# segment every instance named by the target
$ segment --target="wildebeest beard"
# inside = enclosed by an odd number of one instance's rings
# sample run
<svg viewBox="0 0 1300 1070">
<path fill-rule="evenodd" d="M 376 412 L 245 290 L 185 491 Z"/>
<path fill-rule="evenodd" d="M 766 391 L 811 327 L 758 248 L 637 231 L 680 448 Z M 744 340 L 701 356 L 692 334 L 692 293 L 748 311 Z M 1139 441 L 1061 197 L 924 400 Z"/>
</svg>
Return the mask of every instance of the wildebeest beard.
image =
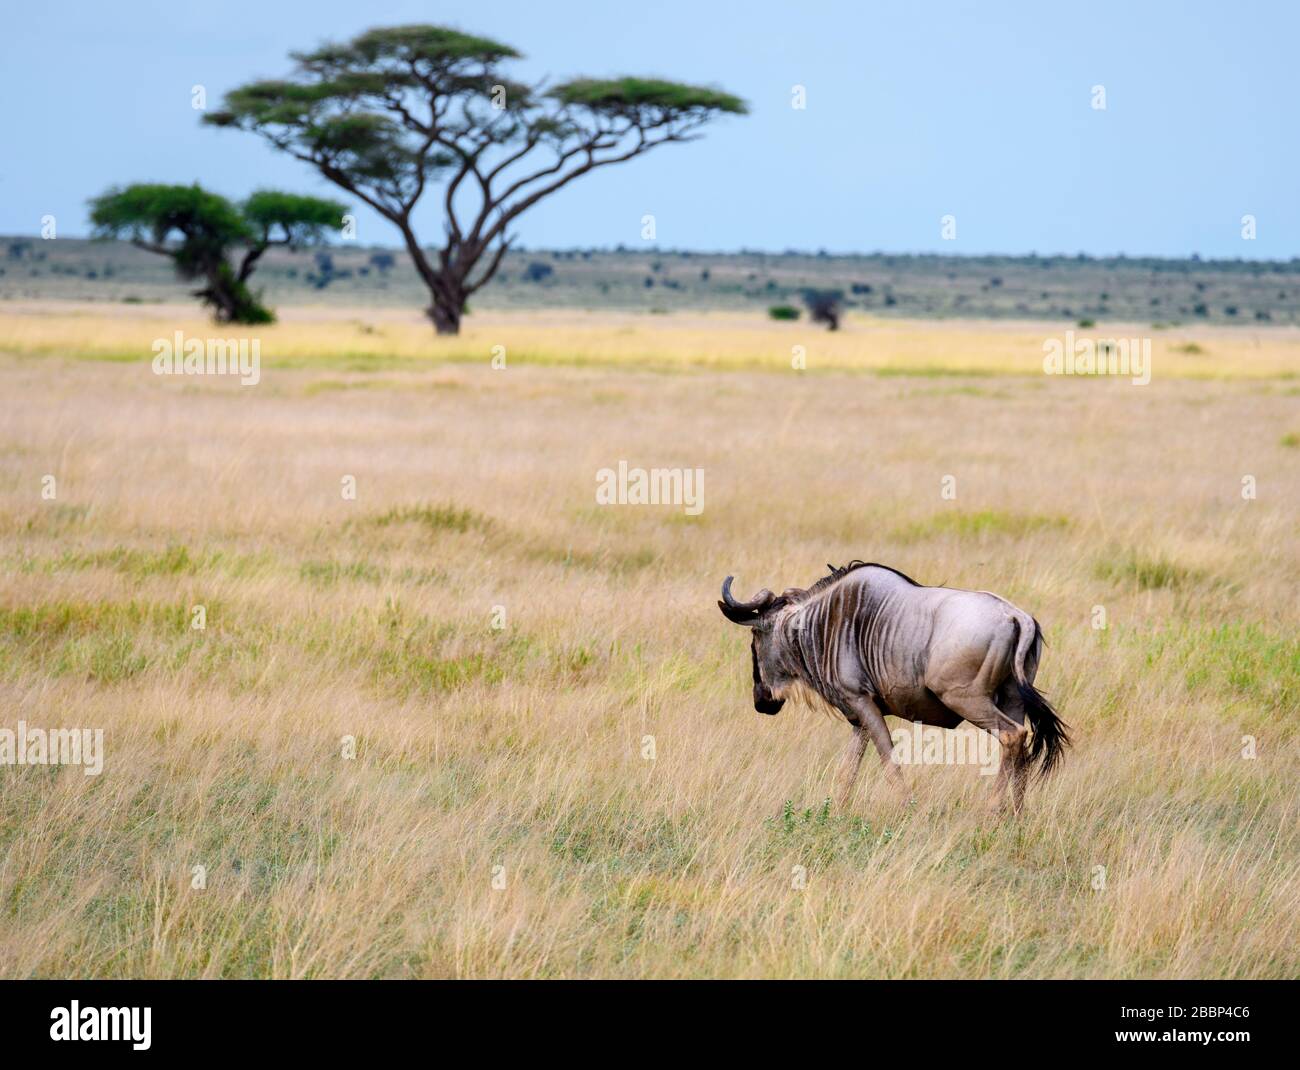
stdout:
<svg viewBox="0 0 1300 1070">
<path fill-rule="evenodd" d="M 772 692 L 764 684 L 761 677 L 757 655 L 756 644 L 751 643 L 751 652 L 753 668 L 754 694 L 754 704 L 757 711 L 764 714 L 773 715 L 779 713 L 784 704 L 784 700 L 773 697 Z"/>
</svg>

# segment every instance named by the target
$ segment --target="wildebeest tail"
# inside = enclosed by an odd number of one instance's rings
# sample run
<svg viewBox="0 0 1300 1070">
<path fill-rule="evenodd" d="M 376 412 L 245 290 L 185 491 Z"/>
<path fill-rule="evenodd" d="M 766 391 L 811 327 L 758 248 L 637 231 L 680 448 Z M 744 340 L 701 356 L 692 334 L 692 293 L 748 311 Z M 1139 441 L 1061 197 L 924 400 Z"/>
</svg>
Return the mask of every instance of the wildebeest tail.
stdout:
<svg viewBox="0 0 1300 1070">
<path fill-rule="evenodd" d="M 1030 683 L 1026 671 L 1026 662 L 1031 657 L 1037 663 L 1043 642 L 1041 630 L 1036 620 L 1026 615 L 1023 623 L 1018 616 L 1014 619 L 1017 633 L 1013 666 L 1013 677 L 1032 732 L 1027 755 L 1030 764 L 1040 763 L 1037 776 L 1041 779 L 1050 774 L 1062 757 L 1065 749 L 1070 743 L 1067 725 L 1061 720 L 1048 700 Z"/>
</svg>

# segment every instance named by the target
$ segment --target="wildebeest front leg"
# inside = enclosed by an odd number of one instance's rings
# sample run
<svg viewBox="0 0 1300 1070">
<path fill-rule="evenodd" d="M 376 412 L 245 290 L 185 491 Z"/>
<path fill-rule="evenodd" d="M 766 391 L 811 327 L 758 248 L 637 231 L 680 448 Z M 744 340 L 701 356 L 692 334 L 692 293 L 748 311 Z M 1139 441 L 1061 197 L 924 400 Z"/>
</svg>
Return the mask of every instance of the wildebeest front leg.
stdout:
<svg viewBox="0 0 1300 1070">
<path fill-rule="evenodd" d="M 869 696 L 858 696 L 846 703 L 845 713 L 854 724 L 853 735 L 841 769 L 839 804 L 842 808 L 846 806 L 855 781 L 868 738 L 874 743 L 883 764 L 892 781 L 906 794 L 907 786 L 898 765 L 892 761 L 893 742 L 881 710 Z"/>
<path fill-rule="evenodd" d="M 868 740 L 868 735 L 865 729 L 855 725 L 852 729 L 852 734 L 842 760 L 838 776 L 837 806 L 840 810 L 846 808 L 855 783 Z"/>
</svg>

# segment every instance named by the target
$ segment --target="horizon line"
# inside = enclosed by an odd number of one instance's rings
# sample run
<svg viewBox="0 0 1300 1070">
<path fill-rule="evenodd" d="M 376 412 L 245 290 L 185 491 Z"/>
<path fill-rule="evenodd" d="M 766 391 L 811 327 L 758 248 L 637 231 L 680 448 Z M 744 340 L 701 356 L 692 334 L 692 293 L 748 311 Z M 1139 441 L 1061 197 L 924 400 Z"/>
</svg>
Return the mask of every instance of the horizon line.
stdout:
<svg viewBox="0 0 1300 1070">
<path fill-rule="evenodd" d="M 1267 257 L 1206 257 L 1196 252 L 1180 255 L 1115 252 L 1098 254 L 1083 251 L 1042 253 L 1035 250 L 1024 252 L 976 252 L 894 251 L 882 249 L 869 251 L 835 252 L 825 249 L 786 249 L 744 248 L 729 250 L 709 250 L 678 247 L 663 247 L 648 242 L 642 249 L 620 243 L 610 246 L 512 246 L 510 253 L 584 253 L 614 255 L 634 255 L 640 253 L 673 256 L 711 257 L 801 257 L 811 259 L 876 259 L 890 257 L 922 259 L 979 260 L 1057 260 L 1111 262 L 1137 262 L 1150 261 L 1207 265 L 1220 264 L 1300 265 L 1300 253 L 1289 258 Z M 93 243 L 132 245 L 131 240 L 122 238 L 99 238 L 83 233 L 47 239 L 38 234 L 12 233 L 0 235 L 0 241 L 22 240 L 36 242 L 76 241 Z M 409 253 L 404 245 L 396 244 L 335 241 L 300 248 L 325 246 L 335 249 L 355 248 Z M 420 248 L 437 250 L 440 245 L 428 243 Z"/>
</svg>

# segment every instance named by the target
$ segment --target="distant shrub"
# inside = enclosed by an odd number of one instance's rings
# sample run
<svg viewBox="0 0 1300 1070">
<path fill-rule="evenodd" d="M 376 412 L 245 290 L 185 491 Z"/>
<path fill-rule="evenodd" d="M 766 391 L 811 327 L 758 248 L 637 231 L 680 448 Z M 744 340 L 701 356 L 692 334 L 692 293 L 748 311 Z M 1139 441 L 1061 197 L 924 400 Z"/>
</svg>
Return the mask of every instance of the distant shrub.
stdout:
<svg viewBox="0 0 1300 1070">
<path fill-rule="evenodd" d="M 336 272 L 332 255 L 327 252 L 317 252 L 314 257 L 318 270 L 314 273 L 307 273 L 306 280 L 317 289 L 322 290 L 329 286 L 332 281 L 338 276 Z"/>
<path fill-rule="evenodd" d="M 1086 329 L 1094 328 L 1096 325 L 1096 320 L 1089 318 L 1084 318 L 1077 321 L 1077 326 Z"/>
<path fill-rule="evenodd" d="M 843 295 L 840 290 L 827 290 L 805 289 L 802 294 L 812 322 L 825 324 L 828 330 L 834 331 L 838 329 L 842 312 L 841 307 Z"/>
<path fill-rule="evenodd" d="M 792 321 L 800 319 L 801 314 L 801 310 L 796 307 L 788 305 L 778 305 L 769 307 L 768 312 L 770 318 L 774 320 Z"/>
</svg>

